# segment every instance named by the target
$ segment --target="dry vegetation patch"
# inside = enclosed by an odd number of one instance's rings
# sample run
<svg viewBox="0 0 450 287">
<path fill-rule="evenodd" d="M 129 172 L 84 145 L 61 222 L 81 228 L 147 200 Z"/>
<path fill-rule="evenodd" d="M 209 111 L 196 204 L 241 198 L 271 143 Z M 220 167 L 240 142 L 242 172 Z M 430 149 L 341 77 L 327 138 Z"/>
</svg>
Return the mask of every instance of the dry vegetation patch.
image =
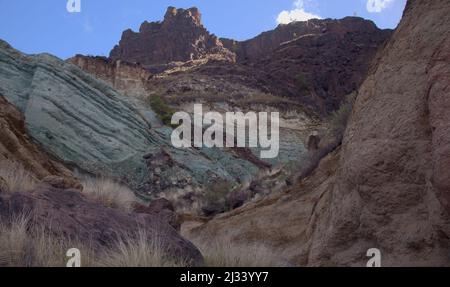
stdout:
<svg viewBox="0 0 450 287">
<path fill-rule="evenodd" d="M 163 248 L 162 241 L 155 235 L 151 241 L 145 230 L 139 230 L 136 234 L 124 235 L 110 246 L 100 250 L 93 248 L 89 242 L 80 242 L 72 240 L 68 238 L 53 236 L 47 233 L 45 226 L 32 226 L 31 221 L 27 215 L 23 215 L 15 218 L 8 222 L 0 222 L 0 267 L 65 267 L 70 258 L 66 256 L 68 250 L 74 248 L 79 249 L 81 254 L 81 267 L 185 267 L 189 265 L 187 262 L 174 258 L 167 257 L 168 252 Z"/>
<path fill-rule="evenodd" d="M 108 207 L 122 210 L 128 212 L 132 210 L 134 202 L 137 200 L 134 193 L 131 189 L 124 185 L 117 182 L 112 179 L 105 177 L 95 177 L 81 176 L 81 182 L 83 186 L 83 192 L 90 198 Z"/>
<path fill-rule="evenodd" d="M 3 189 L 9 192 L 25 192 L 30 191 L 35 188 L 38 182 L 34 176 L 21 165 L 17 163 L 8 161 L 0 161 L 0 178 L 4 179 L 0 183 Z"/>
<path fill-rule="evenodd" d="M 243 244 L 241 245 L 217 238 L 210 239 L 212 240 L 195 242 L 196 246 L 199 248 L 205 259 L 205 265 L 208 267 L 282 267 L 284 265 L 278 256 L 269 248 L 260 244 Z"/>
</svg>

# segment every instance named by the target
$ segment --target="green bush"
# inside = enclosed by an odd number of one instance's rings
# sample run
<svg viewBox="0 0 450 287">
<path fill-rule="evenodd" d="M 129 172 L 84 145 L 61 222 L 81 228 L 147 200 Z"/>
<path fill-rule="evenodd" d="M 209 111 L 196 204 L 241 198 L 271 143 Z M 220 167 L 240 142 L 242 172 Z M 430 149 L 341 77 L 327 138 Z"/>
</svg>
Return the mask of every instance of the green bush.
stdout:
<svg viewBox="0 0 450 287">
<path fill-rule="evenodd" d="M 153 110 L 158 116 L 163 123 L 168 126 L 172 126 L 171 121 L 172 117 L 175 112 L 172 108 L 167 105 L 161 97 L 157 96 L 153 96 L 150 100 L 150 105 Z"/>
<path fill-rule="evenodd" d="M 298 74 L 296 80 L 296 84 L 300 92 L 308 92 L 310 90 L 310 86 L 307 80 L 303 74 Z"/>
<path fill-rule="evenodd" d="M 223 180 L 219 180 L 209 185 L 203 197 L 203 205 L 202 210 L 204 214 L 208 216 L 217 214 L 225 212 L 230 210 L 230 207 L 228 203 L 228 196 L 233 190 L 233 186 L 228 182 Z"/>
<path fill-rule="evenodd" d="M 330 115 L 329 120 L 331 135 L 335 137 L 341 141 L 345 132 L 350 116 L 352 112 L 355 101 L 357 96 L 357 92 L 354 92 L 348 95 L 347 95 L 345 100 L 342 104 L 339 109 L 335 111 Z"/>
</svg>

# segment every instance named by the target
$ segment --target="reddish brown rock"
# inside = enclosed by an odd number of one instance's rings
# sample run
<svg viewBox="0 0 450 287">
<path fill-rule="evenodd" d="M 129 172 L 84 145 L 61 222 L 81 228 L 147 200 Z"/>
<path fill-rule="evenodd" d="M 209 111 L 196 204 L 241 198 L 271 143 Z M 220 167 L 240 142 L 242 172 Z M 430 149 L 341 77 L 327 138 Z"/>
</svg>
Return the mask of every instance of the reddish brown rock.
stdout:
<svg viewBox="0 0 450 287">
<path fill-rule="evenodd" d="M 6 164 L 9 162 L 16 162 L 22 165 L 26 169 L 33 173 L 39 180 L 50 175 L 55 175 L 69 178 L 72 176 L 70 171 L 47 154 L 40 150 L 40 148 L 27 136 L 24 119 L 20 111 L 8 102 L 4 97 L 0 95 L 0 164 Z"/>
<path fill-rule="evenodd" d="M 380 30 L 373 22 L 355 17 L 347 17 L 339 20 L 333 20 L 329 19 L 321 20 L 316 19 L 304 22 L 296 22 L 286 25 L 281 25 L 274 30 L 267 32 L 247 41 L 230 44 L 225 41 L 225 46 L 235 52 L 238 56 L 239 62 L 252 66 L 254 70 L 259 72 L 255 74 L 259 82 L 268 88 L 269 92 L 294 99 L 319 114 L 324 115 L 337 109 L 348 94 L 358 89 L 365 77 L 372 59 L 378 49 L 391 36 L 392 30 Z"/>
<path fill-rule="evenodd" d="M 168 200 L 164 198 L 159 198 L 161 199 L 156 199 L 151 201 L 148 207 L 150 209 L 156 212 L 160 212 L 166 210 L 171 211 L 175 211 L 173 204 Z"/>
<path fill-rule="evenodd" d="M 201 15 L 197 8 L 183 9 L 177 9 L 173 7 L 169 7 L 162 22 L 144 22 L 137 33 L 127 29 L 123 34 L 119 44 L 110 52 L 110 58 L 117 60 L 121 60 L 133 63 L 139 63 L 145 66 L 153 66 L 164 65 L 176 61 L 184 62 L 201 58 L 212 54 L 221 55 L 224 60 L 230 61 L 234 61 L 235 55 L 223 47 L 223 45 L 217 37 L 209 33 L 203 26 L 201 22 Z"/>
<path fill-rule="evenodd" d="M 178 231 L 180 228 L 180 224 L 178 216 L 174 208 L 173 204 L 169 201 L 163 198 L 160 199 L 152 200 L 148 206 L 136 203 L 133 208 L 135 213 L 142 214 L 149 214 L 157 217 L 166 222 Z"/>
<path fill-rule="evenodd" d="M 76 55 L 75 57 L 69 59 L 68 61 L 78 66 L 83 70 L 107 82 L 117 90 L 126 95 L 141 98 L 145 97 L 147 94 L 146 83 L 152 76 L 152 74 L 141 66 L 136 64 L 127 63 L 119 60 L 115 61 L 104 57 L 93 57 L 80 55 Z"/>
<path fill-rule="evenodd" d="M 347 17 L 341 20 L 325 19 L 312 19 L 308 21 L 303 21 L 293 22 L 289 24 L 281 24 L 276 29 L 264 32 L 254 38 L 244 41 L 237 41 L 230 39 L 220 38 L 226 48 L 236 53 L 238 62 L 257 62 L 266 57 L 281 46 L 289 43 L 290 41 L 297 40 L 307 35 L 317 35 L 330 33 L 344 36 L 348 33 L 348 37 L 352 33 L 371 34 L 376 38 L 385 38 L 391 33 L 390 30 L 379 30 L 373 22 L 356 17 Z"/>
</svg>

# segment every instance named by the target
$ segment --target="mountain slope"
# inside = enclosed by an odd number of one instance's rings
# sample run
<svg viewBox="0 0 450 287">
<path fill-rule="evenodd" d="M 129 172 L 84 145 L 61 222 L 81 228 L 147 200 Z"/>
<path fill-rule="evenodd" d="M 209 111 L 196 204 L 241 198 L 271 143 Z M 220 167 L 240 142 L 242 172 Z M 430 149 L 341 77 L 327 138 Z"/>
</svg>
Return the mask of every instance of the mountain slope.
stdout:
<svg viewBox="0 0 450 287">
<path fill-rule="evenodd" d="M 131 186 L 142 195 L 155 197 L 162 192 L 168 192 L 170 196 L 182 197 L 187 193 L 195 193 L 218 181 L 227 181 L 233 185 L 249 180 L 259 172 L 259 167 L 243 158 L 237 157 L 233 152 L 217 149 L 175 149 L 170 141 L 171 129 L 167 127 L 161 127 L 149 105 L 136 98 L 124 96 L 104 82 L 84 72 L 76 66 L 46 54 L 31 56 L 20 53 L 4 42 L 0 42 L 0 93 L 23 114 L 27 134 L 47 152 L 73 168 L 96 175 L 108 175 L 116 178 Z"/>
<path fill-rule="evenodd" d="M 110 55 L 111 61 L 119 60 L 141 65 L 157 75 L 151 79 L 152 88 L 157 90 L 168 89 L 166 82 L 173 82 L 175 86 L 182 85 L 179 81 L 180 76 L 191 77 L 193 82 L 199 77 L 208 78 L 208 92 L 212 102 L 216 94 L 227 94 L 226 98 L 232 101 L 256 93 L 269 95 L 278 106 L 291 106 L 324 117 L 338 108 L 346 96 L 358 88 L 365 76 L 372 58 L 378 49 L 391 36 L 392 30 L 380 30 L 373 22 L 355 17 L 348 17 L 338 20 L 327 19 L 293 23 L 279 26 L 275 29 L 243 42 L 226 39 L 218 39 L 204 28 L 197 8 L 179 9 L 169 7 L 162 22 L 143 23 L 138 34 L 128 30 L 124 32 L 119 45 L 114 48 Z M 180 98 L 189 98 L 192 89 L 174 90 Z M 238 86 L 235 90 L 243 90 L 242 94 L 227 90 L 227 86 Z M 193 83 L 189 83 L 193 86 L 200 86 Z"/>
</svg>

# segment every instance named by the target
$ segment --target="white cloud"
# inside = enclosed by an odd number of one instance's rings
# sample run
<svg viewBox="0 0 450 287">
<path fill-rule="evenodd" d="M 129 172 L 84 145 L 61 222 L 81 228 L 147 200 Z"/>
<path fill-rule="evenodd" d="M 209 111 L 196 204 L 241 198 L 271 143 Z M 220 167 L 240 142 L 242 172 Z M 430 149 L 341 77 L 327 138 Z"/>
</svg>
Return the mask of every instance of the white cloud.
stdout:
<svg viewBox="0 0 450 287">
<path fill-rule="evenodd" d="M 367 3 L 367 11 L 371 13 L 379 13 L 390 5 L 394 0 L 368 0 Z"/>
<path fill-rule="evenodd" d="M 280 24 L 286 24 L 297 21 L 306 21 L 312 19 L 320 19 L 320 16 L 312 14 L 307 12 L 302 9 L 294 9 L 290 11 L 283 11 L 278 15 L 277 19 L 277 23 Z"/>
<path fill-rule="evenodd" d="M 289 11 L 285 10 L 280 13 L 279 14 L 277 18 L 277 23 L 280 24 L 288 24 L 292 22 L 299 21 L 306 21 L 312 19 L 320 19 L 321 17 L 312 13 L 306 12 L 304 6 L 304 0 L 296 0 L 293 5 L 293 9 Z"/>
</svg>

